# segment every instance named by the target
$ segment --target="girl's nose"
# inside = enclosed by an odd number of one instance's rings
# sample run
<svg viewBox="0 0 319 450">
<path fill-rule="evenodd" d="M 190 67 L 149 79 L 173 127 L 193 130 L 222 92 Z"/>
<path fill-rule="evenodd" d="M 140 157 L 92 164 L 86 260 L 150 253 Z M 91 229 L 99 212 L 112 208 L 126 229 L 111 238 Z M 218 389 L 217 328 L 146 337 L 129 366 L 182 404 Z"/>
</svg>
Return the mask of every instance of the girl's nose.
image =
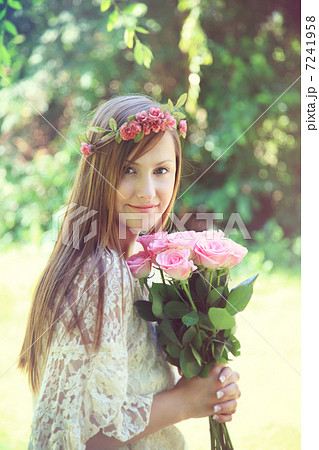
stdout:
<svg viewBox="0 0 319 450">
<path fill-rule="evenodd" d="M 156 192 L 154 182 L 150 176 L 146 176 L 141 179 L 136 188 L 138 197 L 143 198 L 150 199 L 154 198 Z"/>
</svg>

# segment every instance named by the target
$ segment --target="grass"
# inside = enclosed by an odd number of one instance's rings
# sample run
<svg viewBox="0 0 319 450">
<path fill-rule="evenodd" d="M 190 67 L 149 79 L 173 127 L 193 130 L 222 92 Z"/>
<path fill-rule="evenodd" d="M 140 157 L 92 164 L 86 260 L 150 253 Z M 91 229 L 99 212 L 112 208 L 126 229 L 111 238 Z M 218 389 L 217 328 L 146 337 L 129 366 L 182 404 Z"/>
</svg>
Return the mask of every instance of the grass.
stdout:
<svg viewBox="0 0 319 450">
<path fill-rule="evenodd" d="M 268 274 L 261 273 L 256 281 L 252 300 L 244 312 L 238 315 L 237 321 L 238 329 L 236 335 L 242 346 L 241 356 L 230 363 L 231 367 L 240 373 L 241 378 L 239 384 L 242 395 L 238 402 L 237 411 L 228 427 L 235 450 L 260 450 L 267 449 L 294 450 L 300 448 L 300 283 L 298 271 L 285 271 Z M 0 379 L 0 450 L 19 450 L 27 447 L 32 415 L 32 403 L 26 379 L 16 368 L 16 360 L 21 347 L 33 287 L 48 258 L 48 252 L 31 246 L 21 248 L 15 248 L 0 256 L 0 293 L 1 297 L 0 326 L 1 331 L 0 340 L 1 350 L 0 371 L 2 375 Z M 210 450 L 208 418 L 181 421 L 177 426 L 184 434 L 189 446 L 189 450 Z M 233 285 L 243 280 L 243 275 L 234 272 Z M 246 277 L 253 275 L 255 271 L 250 271 Z"/>
</svg>

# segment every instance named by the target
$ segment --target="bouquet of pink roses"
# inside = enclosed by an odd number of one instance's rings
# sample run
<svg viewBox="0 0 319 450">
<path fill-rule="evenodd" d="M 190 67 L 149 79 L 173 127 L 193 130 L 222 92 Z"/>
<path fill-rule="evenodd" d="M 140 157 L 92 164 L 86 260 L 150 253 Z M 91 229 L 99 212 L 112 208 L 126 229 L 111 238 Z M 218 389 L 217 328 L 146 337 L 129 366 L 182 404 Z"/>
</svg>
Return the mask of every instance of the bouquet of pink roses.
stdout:
<svg viewBox="0 0 319 450">
<path fill-rule="evenodd" d="M 235 325 L 235 314 L 245 308 L 252 295 L 254 282 L 258 274 L 229 290 L 230 268 L 239 263 L 247 253 L 247 249 L 228 238 L 224 238 L 224 232 L 211 230 L 202 232 L 188 231 L 172 233 L 162 232 L 138 237 L 137 241 L 143 245 L 144 250 L 127 259 L 132 275 L 139 280 L 142 290 L 145 284 L 149 292 L 149 301 L 139 300 L 134 303 L 143 319 L 157 322 L 158 341 L 165 351 L 167 361 L 178 367 L 186 379 L 196 376 L 207 377 L 212 366 L 229 361 L 229 352 L 236 357 L 240 354 L 240 344 L 234 335 Z M 210 415 L 211 449 L 233 449 L 226 424 L 215 422 Z M 153 266 L 160 271 L 162 283 L 154 283 L 149 288 L 147 280 Z"/>
</svg>

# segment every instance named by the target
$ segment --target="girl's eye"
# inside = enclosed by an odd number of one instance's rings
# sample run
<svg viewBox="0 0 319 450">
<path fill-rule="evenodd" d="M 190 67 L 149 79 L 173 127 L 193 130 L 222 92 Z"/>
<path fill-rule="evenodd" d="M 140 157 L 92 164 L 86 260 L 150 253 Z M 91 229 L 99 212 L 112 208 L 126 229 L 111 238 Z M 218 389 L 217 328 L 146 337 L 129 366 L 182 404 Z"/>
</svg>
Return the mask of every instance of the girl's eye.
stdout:
<svg viewBox="0 0 319 450">
<path fill-rule="evenodd" d="M 168 173 L 169 170 L 163 167 L 156 169 L 156 171 L 155 172 L 163 170 L 167 172 L 158 173 L 156 174 L 162 175 L 160 174 L 166 175 L 164 174 Z M 128 169 L 135 170 L 132 167 L 128 167 L 125 171 L 125 174 L 132 174 L 126 171 L 130 170 Z"/>
</svg>

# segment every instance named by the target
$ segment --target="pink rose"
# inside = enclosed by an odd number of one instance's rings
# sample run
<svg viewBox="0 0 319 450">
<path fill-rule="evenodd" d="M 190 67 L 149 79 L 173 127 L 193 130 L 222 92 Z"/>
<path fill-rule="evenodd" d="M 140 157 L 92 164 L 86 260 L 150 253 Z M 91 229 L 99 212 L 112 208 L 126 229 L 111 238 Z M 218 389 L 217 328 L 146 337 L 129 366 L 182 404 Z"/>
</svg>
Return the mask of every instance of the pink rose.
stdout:
<svg viewBox="0 0 319 450">
<path fill-rule="evenodd" d="M 92 150 L 91 152 L 92 147 L 91 145 L 83 142 L 81 143 L 81 147 L 80 149 L 82 153 L 84 156 L 88 156 L 92 154 Z"/>
<path fill-rule="evenodd" d="M 120 135 L 123 140 L 129 140 L 134 139 L 137 134 L 141 131 L 141 126 L 138 122 L 134 121 L 129 124 L 130 125 L 124 124 L 122 125 L 120 129 Z"/>
<path fill-rule="evenodd" d="M 136 121 L 132 121 L 130 124 L 131 131 L 136 134 L 140 133 L 142 130 L 142 128 L 140 124 Z"/>
<path fill-rule="evenodd" d="M 194 247 L 194 251 L 196 255 L 195 261 L 199 264 L 209 269 L 215 269 L 223 267 L 229 267 L 231 260 L 232 249 L 228 239 L 219 239 L 213 240 L 199 239 L 196 243 Z"/>
<path fill-rule="evenodd" d="M 177 232 L 168 234 L 165 242 L 167 246 L 167 248 L 186 248 L 190 249 L 190 256 L 192 259 L 196 256 L 193 250 L 195 244 L 197 240 L 197 234 L 195 231 L 191 230 L 189 231 L 188 230 L 181 232 Z"/>
<path fill-rule="evenodd" d="M 139 279 L 142 278 L 146 278 L 150 273 L 152 265 L 151 263 L 151 259 L 148 252 L 144 251 L 140 251 L 140 252 L 134 255 L 133 255 L 127 259 L 126 260 L 127 263 L 133 276 L 134 277 Z"/>
<path fill-rule="evenodd" d="M 152 262 L 155 263 L 156 257 L 158 254 L 166 250 L 167 250 L 167 248 L 166 237 L 163 237 L 163 239 L 156 239 L 149 243 L 147 250 L 148 250 L 151 257 Z"/>
<path fill-rule="evenodd" d="M 167 236 L 167 232 L 159 232 L 149 235 L 144 235 L 140 236 L 135 240 L 138 242 L 142 244 L 145 251 L 148 251 L 148 247 L 150 243 L 154 241 L 156 239 L 163 239 Z"/>
<path fill-rule="evenodd" d="M 151 107 L 149 113 L 150 120 L 151 119 L 164 119 L 164 113 L 161 109 L 157 108 Z"/>
<path fill-rule="evenodd" d="M 183 280 L 187 279 L 190 275 L 191 272 L 197 269 L 192 260 L 189 260 L 190 254 L 190 249 L 169 249 L 162 252 L 156 256 L 156 264 L 169 276 L 176 279 Z"/>
<path fill-rule="evenodd" d="M 141 113 L 136 114 L 136 118 L 138 122 L 143 123 L 148 121 L 148 113 L 146 111 L 142 111 Z"/>
<path fill-rule="evenodd" d="M 241 261 L 248 252 L 248 249 L 245 247 L 229 239 L 230 243 L 231 251 L 231 256 L 229 268 L 230 268 L 236 265 L 241 262 Z"/>
<path fill-rule="evenodd" d="M 143 131 L 144 135 L 146 135 L 150 134 L 150 133 L 152 129 L 151 125 L 149 123 L 145 122 L 143 124 Z"/>
<path fill-rule="evenodd" d="M 166 113 L 165 116 L 165 124 L 167 127 L 167 128 L 171 130 L 175 127 L 176 127 L 176 121 L 174 117 L 168 113 Z"/>
<path fill-rule="evenodd" d="M 187 129 L 187 124 L 186 120 L 180 120 L 179 125 L 179 130 L 182 135 L 186 135 Z"/>
</svg>

